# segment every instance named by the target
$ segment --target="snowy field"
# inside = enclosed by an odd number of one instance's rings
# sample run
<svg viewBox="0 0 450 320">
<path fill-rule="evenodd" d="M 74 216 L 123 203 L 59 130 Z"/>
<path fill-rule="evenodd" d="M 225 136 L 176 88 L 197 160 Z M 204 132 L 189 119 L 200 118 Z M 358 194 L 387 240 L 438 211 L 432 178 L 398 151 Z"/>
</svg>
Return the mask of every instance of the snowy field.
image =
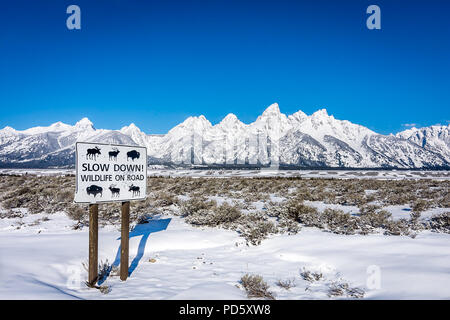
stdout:
<svg viewBox="0 0 450 320">
<path fill-rule="evenodd" d="M 186 224 L 178 217 L 164 216 L 156 217 L 147 224 L 138 225 L 130 234 L 130 278 L 124 283 L 116 276 L 111 276 L 103 283 L 112 289 L 107 295 L 83 285 L 87 275 L 81 262 L 87 262 L 88 250 L 88 229 L 72 230 L 73 221 L 69 220 L 63 212 L 50 215 L 27 215 L 21 219 L 0 219 L 0 298 L 7 299 L 246 299 L 245 291 L 238 287 L 239 280 L 245 273 L 262 275 L 277 299 L 329 299 L 328 292 L 331 285 L 343 283 L 363 289 L 367 299 L 450 299 L 450 234 L 422 232 L 414 239 L 402 236 L 366 235 L 338 235 L 324 232 L 311 228 L 305 228 L 298 235 L 275 235 L 266 240 L 259 246 L 246 246 L 236 232 L 212 228 L 195 228 Z M 111 225 L 99 230 L 99 261 L 115 261 L 120 241 L 120 232 Z M 322 273 L 322 280 L 311 282 L 304 280 L 300 275 L 303 269 Z M 292 280 L 295 286 L 287 290 L 276 285 L 278 280 Z"/>
<path fill-rule="evenodd" d="M 88 228 L 85 223 L 75 230 L 76 221 L 63 210 L 50 211 L 55 207 L 52 188 L 47 190 L 48 206 L 41 212 L 33 206 L 34 197 L 42 194 L 23 194 L 15 200 L 14 205 L 26 200 L 30 209 L 13 207 L 0 209 L 0 299 L 248 299 L 247 294 L 240 281 L 245 274 L 261 275 L 276 299 L 450 299 L 450 234 L 429 229 L 420 230 L 412 236 L 402 235 L 388 235 L 376 227 L 370 234 L 340 234 L 324 228 L 302 226 L 298 233 L 269 233 L 258 246 L 250 244 L 235 230 L 219 226 L 195 226 L 180 215 L 184 203 L 201 193 L 216 204 L 212 210 L 219 210 L 224 203 L 236 206 L 226 209 L 241 208 L 243 217 L 252 211 L 263 212 L 286 204 L 289 199 L 295 199 L 295 188 L 284 189 L 290 183 L 297 183 L 298 188 L 310 185 L 306 180 L 259 181 L 254 179 L 234 180 L 204 179 L 203 184 L 210 182 L 209 188 L 190 190 L 190 185 L 202 179 L 178 179 L 177 203 L 164 192 L 174 187 L 172 179 L 152 178 L 150 182 L 150 198 L 140 208 L 146 218 L 138 224 L 134 219 L 130 233 L 130 278 L 125 282 L 120 281 L 114 270 L 98 284 L 108 288 L 107 293 L 86 286 L 87 272 L 83 266 L 88 260 Z M 376 171 L 378 178 L 388 173 L 393 180 L 411 179 L 407 175 L 428 180 L 397 182 L 402 191 L 421 187 L 424 198 L 436 204 L 421 211 L 419 222 L 427 223 L 432 216 L 448 213 L 448 172 L 432 172 Z M 103 221 L 100 214 L 99 245 L 99 262 L 106 262 L 113 267 L 119 265 L 120 225 L 117 220 Z M 337 210 L 356 218 L 373 203 L 379 203 L 378 197 L 360 205 L 340 204 L 337 194 L 333 204 L 322 200 L 304 200 L 302 204 L 319 212 Z M 50 178 L 45 176 L 60 176 L 71 172 L 59 170 L 2 170 L 1 173 L 27 173 L 26 181 L 44 181 L 42 187 L 49 188 L 48 179 L 60 179 L 69 185 L 62 192 L 72 193 L 71 177 Z M 188 171 L 169 171 L 159 170 L 149 174 L 157 176 L 205 176 L 252 175 L 252 171 Z M 393 221 L 409 220 L 413 207 L 409 204 L 379 204 L 389 212 Z M 358 185 L 330 180 L 318 180 L 319 185 L 327 183 L 326 191 L 343 186 L 355 188 L 363 184 L 378 186 L 386 185 L 387 181 L 356 181 Z M 241 182 L 248 190 L 259 188 L 255 193 L 217 188 L 214 181 L 239 186 Z M 346 171 L 327 172 L 315 171 L 299 172 L 303 176 L 321 174 L 346 178 Z M 270 190 L 266 200 L 262 188 L 270 182 L 281 187 L 275 192 Z M 373 197 L 385 189 L 371 190 L 363 187 L 362 197 Z M 290 289 L 280 287 L 280 282 L 290 284 Z M 271 170 L 262 170 L 256 174 L 271 174 Z M 5 192 L 2 197 L 7 200 L 12 193 Z M 428 175 L 435 175 L 436 182 L 430 181 Z M 10 177 L 11 182 L 25 177 Z M 37 178 L 30 178 L 31 173 L 41 175 Z M 305 274 L 315 275 L 317 279 L 308 278 Z M 10 183 L 4 176 L 3 185 Z M 131 210 L 139 208 L 137 201 Z M 248 185 L 249 180 L 255 180 L 253 185 Z M 13 193 L 20 187 L 12 186 Z M 389 201 L 396 200 L 394 193 Z M 366 177 L 365 172 L 357 177 Z"/>
<path fill-rule="evenodd" d="M 269 168 L 258 170 L 194 170 L 182 169 L 178 170 L 164 169 L 159 169 L 157 165 L 147 170 L 148 176 L 183 177 L 291 177 L 314 178 L 356 179 L 387 179 L 391 180 L 398 179 L 422 179 L 445 180 L 450 180 L 450 171 L 437 171 L 429 170 L 425 171 L 413 170 L 278 170 Z M 47 176 L 48 175 L 58 175 L 75 174 L 75 169 L 0 169 L 0 174 L 14 174 L 23 175 L 27 174 Z"/>
</svg>

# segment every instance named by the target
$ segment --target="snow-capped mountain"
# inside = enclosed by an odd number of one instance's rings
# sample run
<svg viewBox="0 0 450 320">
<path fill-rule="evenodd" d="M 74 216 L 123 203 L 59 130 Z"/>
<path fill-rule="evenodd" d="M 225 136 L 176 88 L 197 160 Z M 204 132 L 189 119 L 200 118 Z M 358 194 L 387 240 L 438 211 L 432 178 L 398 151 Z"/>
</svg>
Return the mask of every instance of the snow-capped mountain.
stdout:
<svg viewBox="0 0 450 320">
<path fill-rule="evenodd" d="M 70 167 L 74 165 L 74 146 L 76 141 L 85 141 L 146 146 L 150 164 L 198 165 L 269 166 L 320 167 L 377 168 L 450 168 L 450 143 L 449 126 L 433 126 L 426 128 L 406 130 L 395 135 L 381 135 L 363 126 L 336 119 L 324 109 L 318 111 L 309 116 L 300 111 L 288 116 L 280 112 L 279 106 L 275 103 L 268 107 L 253 123 L 247 124 L 243 123 L 233 114 L 228 114 L 220 123 L 213 125 L 203 116 L 188 118 L 164 135 L 150 135 L 143 132 L 134 124 L 115 130 L 95 129 L 91 121 L 86 118 L 82 119 L 73 126 L 59 122 L 46 127 L 36 127 L 21 131 L 8 127 L 0 130 L 0 166 L 17 167 L 48 167 L 59 166 Z"/>
<path fill-rule="evenodd" d="M 446 158 L 447 161 L 450 161 L 450 125 L 444 126 L 435 125 L 433 126 L 418 129 L 414 127 L 396 134 L 396 137 L 406 139 L 419 145 L 426 149 L 442 155 Z"/>
<path fill-rule="evenodd" d="M 74 149 L 76 141 L 91 141 L 108 143 L 129 144 L 135 145 L 134 140 L 129 136 L 114 130 L 95 129 L 91 121 L 87 118 L 83 118 L 73 126 L 58 122 L 47 127 L 35 127 L 22 131 L 18 131 L 8 127 L 0 130 L 0 165 L 4 167 L 51 167 L 56 166 L 67 167 L 74 166 Z"/>
</svg>

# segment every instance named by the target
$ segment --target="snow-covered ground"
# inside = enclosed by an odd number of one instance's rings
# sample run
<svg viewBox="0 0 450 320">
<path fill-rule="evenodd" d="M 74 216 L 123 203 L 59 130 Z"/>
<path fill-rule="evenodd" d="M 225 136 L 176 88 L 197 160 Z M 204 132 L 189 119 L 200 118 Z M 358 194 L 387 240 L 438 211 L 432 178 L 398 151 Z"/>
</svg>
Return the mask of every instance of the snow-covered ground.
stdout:
<svg viewBox="0 0 450 320">
<path fill-rule="evenodd" d="M 450 299 L 450 235 L 428 232 L 420 232 L 415 239 L 403 236 L 365 235 L 340 235 L 324 232 L 314 228 L 303 228 L 298 235 L 274 235 L 265 240 L 258 246 L 246 246 L 243 239 L 235 232 L 216 228 L 195 228 L 185 223 L 181 218 L 167 215 L 158 217 L 148 223 L 139 225 L 130 233 L 130 267 L 131 275 L 127 281 L 122 283 L 117 276 L 111 276 L 102 284 L 111 286 L 109 294 L 102 294 L 99 290 L 87 288 L 84 284 L 87 274 L 82 265 L 88 258 L 88 229 L 72 230 L 73 222 L 64 213 L 31 215 L 24 212 L 24 218 L 0 219 L 0 299 L 27 299 L 246 299 L 245 291 L 237 286 L 241 277 L 246 273 L 263 275 L 277 299 L 328 299 L 327 291 L 332 283 L 347 283 L 352 287 L 363 289 L 367 299 Z M 106 226 L 99 229 L 99 261 L 117 262 L 116 258 L 120 242 L 120 231 L 115 226 Z M 324 274 L 322 279 L 312 283 L 303 280 L 299 273 L 305 270 L 316 271 Z M 278 287 L 276 281 L 292 279 L 296 286 L 288 290 Z"/>
<path fill-rule="evenodd" d="M 450 170 L 440 171 L 400 170 L 278 170 L 271 168 L 256 170 L 215 170 L 163 169 L 157 168 L 159 166 L 147 170 L 148 176 L 183 177 L 276 177 L 291 177 L 314 178 L 356 179 L 383 179 L 387 180 L 406 179 L 423 179 L 446 180 L 450 179 Z M 0 174 L 17 174 L 22 175 L 29 174 L 45 176 L 50 175 L 58 175 L 75 174 L 75 169 L 0 169 Z"/>
</svg>

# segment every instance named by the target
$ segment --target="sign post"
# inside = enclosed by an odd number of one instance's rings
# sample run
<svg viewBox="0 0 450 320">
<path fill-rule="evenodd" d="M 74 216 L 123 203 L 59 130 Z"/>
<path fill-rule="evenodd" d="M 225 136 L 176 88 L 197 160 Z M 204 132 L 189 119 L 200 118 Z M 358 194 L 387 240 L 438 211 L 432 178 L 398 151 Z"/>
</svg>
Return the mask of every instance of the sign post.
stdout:
<svg viewBox="0 0 450 320">
<path fill-rule="evenodd" d="M 121 211 L 121 226 L 122 224 L 121 233 L 121 247 L 120 268 L 120 278 L 123 282 L 127 279 L 128 275 L 129 248 L 129 220 L 130 202 L 128 201 L 126 202 L 122 202 Z"/>
<path fill-rule="evenodd" d="M 88 281 L 89 285 L 93 285 L 97 282 L 98 274 L 98 204 L 90 204 L 89 207 L 89 260 Z"/>
<path fill-rule="evenodd" d="M 88 282 L 90 286 L 94 286 L 98 279 L 98 204 L 104 202 L 121 202 L 121 246 L 120 269 L 120 279 L 124 281 L 128 278 L 129 248 L 129 228 L 130 200 L 142 200 L 146 198 L 147 175 L 147 152 L 146 147 L 78 142 L 76 146 L 76 191 L 74 199 L 74 203 L 84 203 L 89 204 L 89 259 Z"/>
</svg>

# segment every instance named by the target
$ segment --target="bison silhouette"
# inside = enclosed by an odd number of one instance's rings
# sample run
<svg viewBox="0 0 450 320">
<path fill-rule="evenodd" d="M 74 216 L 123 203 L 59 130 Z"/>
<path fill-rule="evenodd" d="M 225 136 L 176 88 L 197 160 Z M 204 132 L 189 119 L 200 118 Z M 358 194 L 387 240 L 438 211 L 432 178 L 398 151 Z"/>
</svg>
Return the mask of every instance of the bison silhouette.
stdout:
<svg viewBox="0 0 450 320">
<path fill-rule="evenodd" d="M 113 150 L 108 152 L 109 156 L 109 160 L 117 160 L 117 157 L 120 152 L 117 148 L 113 148 Z"/>
<path fill-rule="evenodd" d="M 94 197 L 95 198 L 97 194 L 100 194 L 100 197 L 102 197 L 102 193 L 103 191 L 102 187 L 94 185 L 92 185 L 86 188 L 86 190 L 88 195 L 93 195 Z"/>
<path fill-rule="evenodd" d="M 91 159 L 96 160 L 96 156 L 101 154 L 100 149 L 98 147 L 94 147 L 94 148 L 87 149 L 86 159 Z"/>
<path fill-rule="evenodd" d="M 135 159 L 139 159 L 140 155 L 140 153 L 139 152 L 135 150 L 130 150 L 132 151 L 127 152 L 127 162 L 129 158 L 131 158 L 133 162 Z"/>
<path fill-rule="evenodd" d="M 113 199 L 115 197 L 119 197 L 120 195 L 120 188 L 116 188 L 115 185 L 111 185 L 109 188 L 110 192 L 111 191 Z"/>
<path fill-rule="evenodd" d="M 134 186 L 133 184 L 129 187 L 129 191 L 132 191 L 132 195 L 133 197 L 139 195 L 140 195 L 140 188 L 138 186 Z"/>
</svg>

